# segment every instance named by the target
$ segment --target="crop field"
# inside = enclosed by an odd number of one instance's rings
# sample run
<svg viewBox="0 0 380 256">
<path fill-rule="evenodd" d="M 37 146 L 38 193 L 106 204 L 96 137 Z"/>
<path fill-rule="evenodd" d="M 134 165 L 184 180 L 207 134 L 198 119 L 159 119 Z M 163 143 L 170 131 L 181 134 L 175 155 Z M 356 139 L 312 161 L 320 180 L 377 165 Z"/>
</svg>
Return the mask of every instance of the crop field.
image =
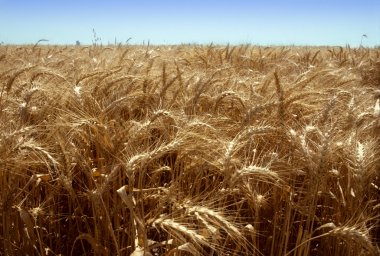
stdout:
<svg viewBox="0 0 380 256">
<path fill-rule="evenodd" d="M 380 48 L 322 47 L 279 47 L 199 45 L 157 46 L 148 45 L 90 46 L 36 46 L 0 46 L 0 255 L 165 255 L 169 256 L 190 255 L 287 255 L 292 256 L 321 255 L 380 255 Z"/>
</svg>

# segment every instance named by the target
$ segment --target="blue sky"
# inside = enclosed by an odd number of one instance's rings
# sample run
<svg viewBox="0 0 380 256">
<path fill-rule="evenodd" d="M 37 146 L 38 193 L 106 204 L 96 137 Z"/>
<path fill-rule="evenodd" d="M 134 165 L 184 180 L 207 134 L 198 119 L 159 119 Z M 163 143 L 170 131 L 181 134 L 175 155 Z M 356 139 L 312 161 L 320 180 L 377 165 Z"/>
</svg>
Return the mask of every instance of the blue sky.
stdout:
<svg viewBox="0 0 380 256">
<path fill-rule="evenodd" d="M 74 44 L 77 39 L 83 44 L 91 44 L 93 39 L 92 29 L 94 29 L 104 44 L 116 42 L 124 42 L 131 37 L 130 44 L 140 44 L 149 40 L 153 44 L 202 43 L 233 44 L 248 43 L 266 45 L 345 45 L 358 46 L 362 41 L 364 46 L 371 46 L 380 45 L 380 0 L 335 0 L 282 0 L 229 0 L 176 0 L 140 0 L 132 1 L 110 0 L 106 1 L 84 0 L 37 0 L 33 1 L 9 0 L 0 0 L 0 41 L 9 44 L 21 44 L 34 43 L 40 39 L 48 39 L 50 44 Z M 361 36 L 367 34 L 367 38 Z"/>
</svg>

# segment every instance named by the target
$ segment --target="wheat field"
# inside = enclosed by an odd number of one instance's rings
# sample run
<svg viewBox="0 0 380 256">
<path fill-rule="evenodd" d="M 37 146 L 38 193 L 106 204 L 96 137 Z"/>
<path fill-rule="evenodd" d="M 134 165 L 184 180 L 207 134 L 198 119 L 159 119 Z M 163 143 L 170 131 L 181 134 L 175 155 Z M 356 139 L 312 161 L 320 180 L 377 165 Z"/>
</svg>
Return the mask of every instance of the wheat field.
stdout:
<svg viewBox="0 0 380 256">
<path fill-rule="evenodd" d="M 380 49 L 373 48 L 327 47 L 264 47 L 246 45 L 232 46 L 207 45 L 149 46 L 10 46 L 2 45 L 0 52 L 0 255 L 7 255 L 246 255 L 353 255 L 380 255 Z"/>
</svg>

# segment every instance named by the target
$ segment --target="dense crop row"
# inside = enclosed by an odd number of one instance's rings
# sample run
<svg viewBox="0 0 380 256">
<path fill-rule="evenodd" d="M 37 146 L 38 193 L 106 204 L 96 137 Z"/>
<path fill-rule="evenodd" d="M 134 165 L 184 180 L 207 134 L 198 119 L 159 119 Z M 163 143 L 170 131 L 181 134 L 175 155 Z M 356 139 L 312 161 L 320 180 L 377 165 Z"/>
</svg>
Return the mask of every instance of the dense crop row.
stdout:
<svg viewBox="0 0 380 256">
<path fill-rule="evenodd" d="M 32 47 L 0 46 L 0 251 L 5 255 L 131 255 L 189 255 L 378 255 L 380 234 L 379 224 L 380 208 L 380 51 L 375 49 L 226 46 L 181 46 L 58 47 L 36 46 Z"/>
</svg>

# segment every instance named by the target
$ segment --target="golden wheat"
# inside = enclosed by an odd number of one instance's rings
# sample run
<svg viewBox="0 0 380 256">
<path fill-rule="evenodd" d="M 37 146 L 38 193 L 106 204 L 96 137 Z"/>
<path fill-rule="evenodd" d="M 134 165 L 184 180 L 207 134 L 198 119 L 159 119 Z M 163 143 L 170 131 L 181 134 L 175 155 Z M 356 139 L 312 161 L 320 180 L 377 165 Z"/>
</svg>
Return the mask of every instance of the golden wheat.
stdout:
<svg viewBox="0 0 380 256">
<path fill-rule="evenodd" d="M 0 255 L 284 255 L 375 255 L 379 253 L 380 157 L 380 53 L 379 49 L 331 47 L 263 47 L 246 45 L 228 46 L 213 45 L 143 46 L 126 46 L 104 47 L 97 45 L 88 47 L 28 46 L 4 46 L 0 47 L 0 245 Z"/>
</svg>

